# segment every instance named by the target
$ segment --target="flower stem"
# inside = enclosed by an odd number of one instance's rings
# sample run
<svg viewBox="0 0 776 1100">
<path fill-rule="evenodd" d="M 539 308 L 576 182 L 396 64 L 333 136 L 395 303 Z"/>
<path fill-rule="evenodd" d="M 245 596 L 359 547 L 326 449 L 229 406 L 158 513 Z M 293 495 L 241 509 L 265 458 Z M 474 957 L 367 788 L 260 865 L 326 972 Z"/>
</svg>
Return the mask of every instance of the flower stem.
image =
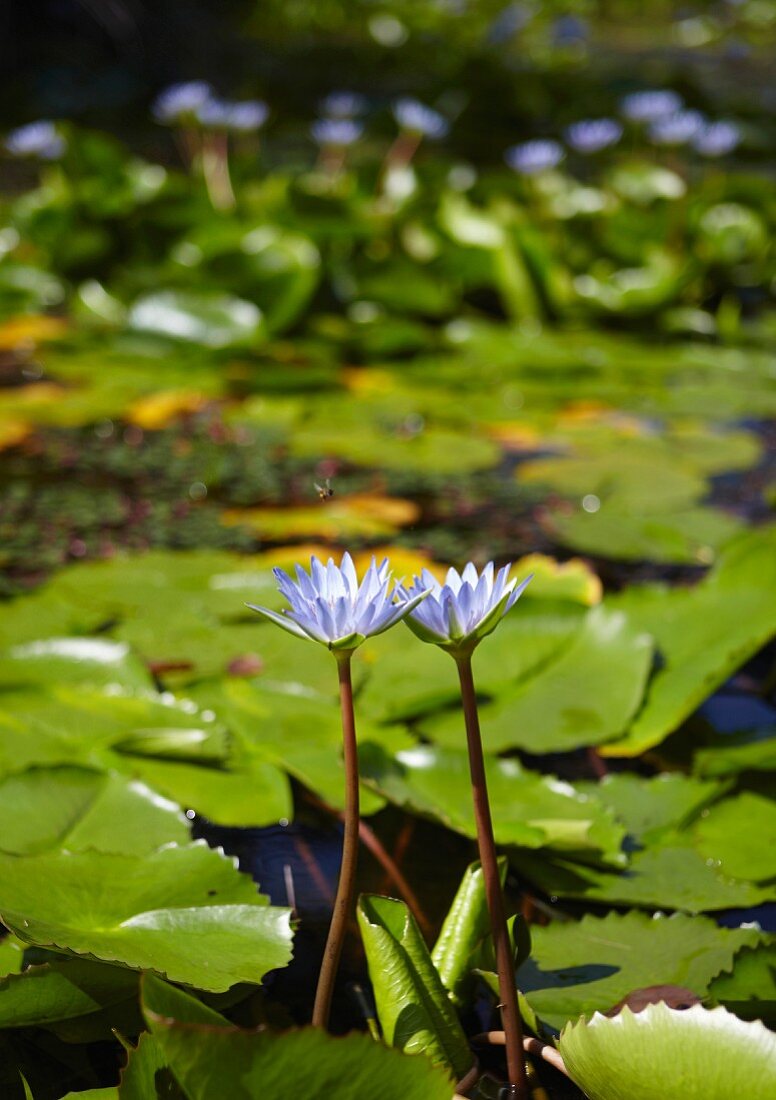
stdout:
<svg viewBox="0 0 776 1100">
<path fill-rule="evenodd" d="M 334 985 L 354 896 L 359 837 L 359 785 L 358 754 L 355 724 L 351 675 L 351 652 L 337 653 L 343 738 L 343 753 L 345 772 L 345 801 L 343 846 L 340 873 L 331 922 L 323 957 L 316 993 L 312 1019 L 312 1025 L 326 1029 L 328 1022 Z"/>
<path fill-rule="evenodd" d="M 466 729 L 477 837 L 497 966 L 501 1016 L 506 1039 L 506 1058 L 511 1097 L 515 1100 L 527 1100 L 528 1094 L 523 1047 L 522 1026 L 519 1011 L 511 945 L 507 925 L 488 795 L 480 730 L 471 664 L 471 654 L 463 654 L 455 658 L 458 669 Z"/>
</svg>

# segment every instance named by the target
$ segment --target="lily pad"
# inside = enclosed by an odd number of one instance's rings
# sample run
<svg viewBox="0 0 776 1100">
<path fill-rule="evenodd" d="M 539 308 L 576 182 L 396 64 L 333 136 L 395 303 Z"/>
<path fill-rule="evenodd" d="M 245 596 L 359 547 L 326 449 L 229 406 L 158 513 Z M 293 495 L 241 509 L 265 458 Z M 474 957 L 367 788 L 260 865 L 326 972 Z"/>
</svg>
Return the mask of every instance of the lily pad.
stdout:
<svg viewBox="0 0 776 1100">
<path fill-rule="evenodd" d="M 223 521 L 228 525 L 244 525 L 251 528 L 262 538 L 271 541 L 316 537 L 341 542 L 351 538 L 378 539 L 391 537 L 402 527 L 415 522 L 419 515 L 419 507 L 410 501 L 373 494 L 362 494 L 346 497 L 337 497 L 323 505 L 319 504 L 299 507 L 228 510 L 223 515 Z"/>
<path fill-rule="evenodd" d="M 131 330 L 196 344 L 212 349 L 220 349 L 243 346 L 256 346 L 266 339 L 265 322 L 261 311 L 254 303 L 225 295 L 200 293 L 192 291 L 165 290 L 152 292 L 135 301 L 128 312 L 127 325 Z"/>
<path fill-rule="evenodd" d="M 533 849 L 546 848 L 569 854 L 573 858 L 619 866 L 625 863 L 619 848 L 625 832 L 608 810 L 588 796 L 578 794 L 570 784 L 526 770 L 514 759 L 491 758 L 486 761 L 489 792 L 497 843 Z M 466 750 L 419 745 L 397 753 L 393 758 L 369 746 L 362 753 L 362 776 L 390 801 L 410 811 L 436 820 L 464 835 L 474 838 L 476 833 L 471 805 L 471 787 Z"/>
<path fill-rule="evenodd" d="M 776 632 L 776 527 L 760 529 L 735 541 L 707 577 L 691 589 L 671 589 L 659 585 L 634 586 L 612 603 L 626 612 L 635 627 L 654 635 L 663 663 L 650 682 L 646 701 L 625 737 L 603 748 L 605 756 L 635 756 L 658 744 Z"/>
<path fill-rule="evenodd" d="M 776 945 L 771 938 L 770 942 L 751 947 L 744 947 L 738 952 L 728 973 L 719 973 L 709 988 L 709 997 L 715 1002 L 720 1003 L 743 1019 L 760 1019 L 771 1029 L 776 1023 Z"/>
<path fill-rule="evenodd" d="M 232 861 L 198 841 L 185 847 L 166 847 L 142 857 L 91 852 L 75 853 L 64 852 L 23 857 L 0 854 L 0 918 L 24 941 L 87 955 L 135 969 L 149 969 L 198 988 L 221 991 L 240 981 L 259 982 L 267 971 L 287 964 L 291 955 L 290 910 L 270 906 L 249 878 L 236 871 Z"/>
<path fill-rule="evenodd" d="M 487 751 L 497 752 L 516 747 L 535 753 L 564 751 L 613 739 L 623 732 L 640 704 L 652 659 L 652 642 L 648 635 L 632 625 L 624 615 L 600 606 L 589 611 L 570 644 L 513 689 L 498 692 L 496 702 L 480 707 L 483 742 Z M 422 732 L 441 745 L 459 744 L 463 735 L 461 714 L 451 712 L 438 718 L 424 720 Z"/>
<path fill-rule="evenodd" d="M 581 1016 L 611 1010 L 632 991 L 658 985 L 672 985 L 686 988 L 701 996 L 706 993 L 714 976 L 729 968 L 741 946 L 758 944 L 762 934 L 751 928 L 729 930 L 702 916 L 691 917 L 678 913 L 666 918 L 633 911 L 624 914 L 610 913 L 604 917 L 585 915 L 581 921 L 558 922 L 532 928 L 532 955 L 518 971 L 517 984 L 540 1019 L 554 1029 Z"/>
<path fill-rule="evenodd" d="M 138 974 L 124 968 L 82 959 L 52 958 L 50 962 L 29 967 L 21 973 L 8 976 L 0 981 L 0 1028 L 51 1026 L 80 1018 L 91 1017 L 106 1011 L 130 1007 L 138 1023 Z M 110 1037 L 110 1028 L 106 1024 L 103 1029 L 106 1037 Z"/>
<path fill-rule="evenodd" d="M 79 767 L 65 766 L 57 768 L 33 769 L 5 779 L 0 785 L 0 850 L 19 855 L 34 855 L 56 849 L 75 851 L 95 850 L 139 855 L 169 843 L 185 844 L 189 838 L 189 826 L 179 807 L 161 798 L 141 783 Z"/>
<path fill-rule="evenodd" d="M 226 1094 L 233 1100 L 252 1100 L 259 1092 L 265 1100 L 287 1100 L 290 1086 L 306 1095 L 336 1095 L 339 1100 L 361 1100 L 368 1095 L 371 1100 L 449 1100 L 454 1084 L 448 1074 L 421 1055 L 413 1057 L 387 1049 L 367 1035 L 354 1034 L 334 1039 L 321 1030 L 308 1028 L 279 1035 L 268 1031 L 245 1031 L 232 1027 L 220 1029 L 210 1025 L 184 1025 L 160 1016 L 153 1021 L 153 1036 L 165 1059 L 190 1100 L 222 1100 Z"/>
<path fill-rule="evenodd" d="M 691 832 L 700 854 L 718 866 L 723 874 L 755 881 L 764 881 L 776 878 L 776 804 L 771 800 L 749 792 L 743 792 L 735 797 L 723 800 L 702 813 Z"/>
<path fill-rule="evenodd" d="M 38 685 L 54 681 L 60 682 L 68 680 L 94 684 L 116 684 L 132 688 L 151 688 L 153 684 L 149 673 L 127 644 L 104 638 L 72 637 L 68 638 L 46 638 L 11 646 L 0 652 L 0 682 L 3 686 Z"/>
<path fill-rule="evenodd" d="M 726 1100 L 738 1094 L 756 1100 L 768 1100 L 776 1083 L 776 1037 L 759 1023 L 745 1023 L 721 1008 L 709 1011 L 698 1005 L 680 1011 L 655 1003 L 636 1014 L 626 1008 L 612 1020 L 597 1014 L 589 1021 L 583 1020 L 564 1029 L 559 1042 L 560 1051 L 570 1075 L 591 1100 L 662 1100 L 675 1094 L 686 1100 Z"/>
<path fill-rule="evenodd" d="M 578 783 L 576 789 L 589 794 L 611 809 L 627 828 L 629 835 L 642 842 L 648 842 L 669 828 L 679 828 L 695 817 L 702 808 L 718 796 L 723 787 L 720 783 L 695 779 L 679 773 L 665 773 L 649 779 L 629 772 L 606 775 L 599 783 Z"/>
<path fill-rule="evenodd" d="M 514 859 L 528 878 L 549 894 L 614 905 L 630 905 L 647 909 L 673 909 L 694 913 L 733 908 L 749 908 L 776 897 L 775 889 L 724 876 L 681 836 L 663 838 L 660 843 L 633 854 L 626 872 L 618 875 L 603 872 L 593 868 L 558 860 L 540 860 L 531 852 L 522 852 Z"/>
</svg>

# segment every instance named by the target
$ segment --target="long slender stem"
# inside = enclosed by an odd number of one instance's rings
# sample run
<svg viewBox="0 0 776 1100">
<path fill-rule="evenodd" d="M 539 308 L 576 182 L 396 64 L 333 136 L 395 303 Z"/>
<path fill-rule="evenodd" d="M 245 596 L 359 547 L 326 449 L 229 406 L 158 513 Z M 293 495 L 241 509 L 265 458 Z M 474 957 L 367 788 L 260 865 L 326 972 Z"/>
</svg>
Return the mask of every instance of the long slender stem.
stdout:
<svg viewBox="0 0 776 1100">
<path fill-rule="evenodd" d="M 359 838 L 359 785 L 358 754 L 355 724 L 351 675 L 351 653 L 345 652 L 337 655 L 343 735 L 343 752 L 345 772 L 345 803 L 342 859 L 336 897 L 317 987 L 312 1019 L 312 1025 L 326 1029 L 328 1023 L 334 985 L 354 896 Z"/>
<path fill-rule="evenodd" d="M 507 924 L 488 795 L 482 746 L 470 654 L 455 657 L 458 669 L 466 728 L 474 809 L 480 861 L 482 868 L 498 974 L 501 1016 L 505 1034 L 507 1069 L 511 1094 L 514 1100 L 527 1100 L 528 1092 L 523 1049 L 522 1027 L 518 1004 L 511 945 Z"/>
</svg>

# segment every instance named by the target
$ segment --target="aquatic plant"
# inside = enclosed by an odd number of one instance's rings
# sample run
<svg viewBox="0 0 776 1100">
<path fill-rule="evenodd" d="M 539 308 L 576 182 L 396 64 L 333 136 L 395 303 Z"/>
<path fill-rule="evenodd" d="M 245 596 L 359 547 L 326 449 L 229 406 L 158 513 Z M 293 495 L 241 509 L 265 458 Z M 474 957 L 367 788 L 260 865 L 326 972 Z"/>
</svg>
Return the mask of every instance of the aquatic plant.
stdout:
<svg viewBox="0 0 776 1100">
<path fill-rule="evenodd" d="M 482 639 L 492 632 L 516 602 L 530 580 L 530 576 L 518 585 L 516 579 L 509 579 L 510 566 L 504 566 L 494 578 L 494 565 L 490 561 L 479 575 L 473 563 L 468 563 L 461 574 L 450 568 L 443 585 L 426 569 L 408 588 L 399 587 L 399 596 L 407 608 L 415 601 L 404 621 L 421 640 L 438 646 L 453 657 L 457 665 L 466 730 L 477 837 L 497 966 L 500 1006 L 506 1039 L 507 1069 L 513 1096 L 521 1098 L 528 1096 L 522 1040 L 522 1028 L 515 984 L 511 940 L 508 930 L 491 814 L 471 661 L 472 653 Z"/>
<path fill-rule="evenodd" d="M 249 604 L 250 608 L 293 635 L 325 645 L 336 658 L 339 679 L 346 791 L 343 849 L 338 887 L 316 993 L 312 1021 L 315 1026 L 327 1027 L 336 975 L 354 895 L 359 833 L 359 772 L 351 671 L 352 653 L 368 638 L 382 633 L 406 617 L 426 596 L 426 590 L 406 596 L 401 589 L 394 593 L 387 559 L 378 566 L 374 558 L 360 585 L 350 554 L 345 553 L 338 568 L 331 558 L 325 566 L 317 557 L 311 557 L 310 574 L 297 565 L 295 582 L 282 568 L 274 569 L 279 590 L 292 606 L 279 614 L 265 607 Z"/>
</svg>

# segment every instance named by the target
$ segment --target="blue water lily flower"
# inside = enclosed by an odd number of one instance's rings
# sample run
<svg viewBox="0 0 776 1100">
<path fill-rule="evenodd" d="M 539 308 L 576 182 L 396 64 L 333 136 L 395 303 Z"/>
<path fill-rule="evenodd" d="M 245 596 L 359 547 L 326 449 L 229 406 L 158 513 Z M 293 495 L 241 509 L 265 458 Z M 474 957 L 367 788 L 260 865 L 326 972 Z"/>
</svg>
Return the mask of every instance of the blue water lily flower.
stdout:
<svg viewBox="0 0 776 1100">
<path fill-rule="evenodd" d="M 309 575 L 300 565 L 296 566 L 296 582 L 283 569 L 274 569 L 279 591 L 286 597 L 291 607 L 279 613 L 260 606 L 248 604 L 251 609 L 296 636 L 317 641 L 334 651 L 349 652 L 363 643 L 367 638 L 384 632 L 416 608 L 427 595 L 426 589 L 410 595 L 393 588 L 387 558 L 378 566 L 374 558 L 360 586 L 351 556 L 346 551 L 338 568 L 330 558 L 326 565 L 313 556 Z"/>
<path fill-rule="evenodd" d="M 368 104 L 367 98 L 360 93 L 342 90 L 329 93 L 321 102 L 320 107 L 321 113 L 335 119 L 348 119 L 362 114 L 366 111 Z"/>
<path fill-rule="evenodd" d="M 433 139 L 440 139 L 445 137 L 449 130 L 449 122 L 443 115 L 415 99 L 408 97 L 404 97 L 395 101 L 392 108 L 394 116 L 401 129 Z"/>
<path fill-rule="evenodd" d="M 12 156 L 33 156 L 45 160 L 55 160 L 62 156 L 65 150 L 65 142 L 63 138 L 58 132 L 54 122 L 47 120 L 40 120 L 20 127 L 10 132 L 5 139 L 5 148 Z"/>
<path fill-rule="evenodd" d="M 649 137 L 656 144 L 675 146 L 683 145 L 692 140 L 704 130 L 707 124 L 702 114 L 698 111 L 691 109 L 684 109 L 652 123 L 649 129 Z"/>
<path fill-rule="evenodd" d="M 209 83 L 201 80 L 196 80 L 171 85 L 160 93 L 154 102 L 152 112 L 157 121 L 166 124 L 172 124 L 177 123 L 184 119 L 194 117 L 201 108 L 213 98 L 213 90 Z"/>
<path fill-rule="evenodd" d="M 361 122 L 346 118 L 323 118 L 315 121 L 311 126 L 311 134 L 316 143 L 323 146 L 346 147 L 356 142 L 361 137 L 364 128 Z"/>
<path fill-rule="evenodd" d="M 523 175 L 532 175 L 556 167 L 564 158 L 565 154 L 561 145 L 553 139 L 535 139 L 513 146 L 506 150 L 504 155 L 506 163 L 515 171 Z"/>
<path fill-rule="evenodd" d="M 429 595 L 422 603 L 413 603 L 405 622 L 421 640 L 435 644 L 452 653 L 469 653 L 486 636 L 491 633 L 516 602 L 531 579 L 530 575 L 518 585 L 516 579 L 509 580 L 510 565 L 505 566 L 494 576 L 494 562 L 489 562 L 479 575 L 473 563 L 468 563 L 461 574 L 451 567 L 443 585 L 425 568 L 409 588 L 397 586 L 397 595 L 405 608 L 425 592 Z"/>
<path fill-rule="evenodd" d="M 565 132 L 568 144 L 578 152 L 584 154 L 592 154 L 616 144 L 622 138 L 623 128 L 619 122 L 609 118 L 581 120 L 570 125 Z"/>
<path fill-rule="evenodd" d="M 707 157 L 721 157 L 735 150 L 741 141 L 741 132 L 738 126 L 732 122 L 722 120 L 709 123 L 692 140 L 693 148 L 701 155 Z"/>
<path fill-rule="evenodd" d="M 636 122 L 653 122 L 674 114 L 682 108 L 683 100 L 675 91 L 665 89 L 635 92 L 625 96 L 620 103 L 620 108 L 623 115 L 631 121 Z"/>
</svg>

